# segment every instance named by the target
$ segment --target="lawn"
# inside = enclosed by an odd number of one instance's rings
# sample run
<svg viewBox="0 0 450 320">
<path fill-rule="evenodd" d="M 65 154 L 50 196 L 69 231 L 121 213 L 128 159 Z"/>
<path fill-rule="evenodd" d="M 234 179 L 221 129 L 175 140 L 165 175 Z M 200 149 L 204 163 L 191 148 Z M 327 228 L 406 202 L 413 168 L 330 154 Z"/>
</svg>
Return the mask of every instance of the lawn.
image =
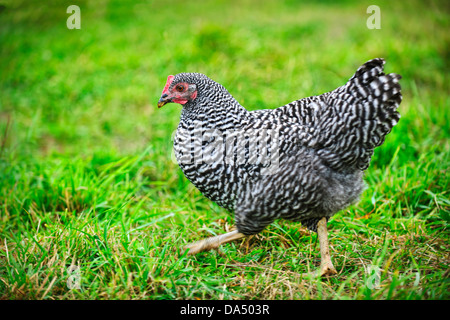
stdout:
<svg viewBox="0 0 450 320">
<path fill-rule="evenodd" d="M 450 10 L 447 1 L 420 2 L 378 1 L 381 29 L 369 29 L 366 23 L 371 14 L 366 12 L 371 1 L 174 1 L 45 1 L 0 0 L 0 299 L 346 299 L 450 299 L 450 171 L 449 24 Z M 179 120 L 180 106 L 172 103 L 159 110 L 156 105 L 168 75 L 183 72 L 202 72 L 224 85 L 239 102 L 250 110 L 278 107 L 299 98 L 320 94 L 344 84 L 361 64 L 377 56 L 386 59 L 386 71 L 402 74 L 403 101 L 399 109 L 402 119 L 375 153 L 365 177 L 367 186 L 358 203 L 336 214 L 328 223 L 331 255 L 339 274 L 322 280 L 303 275 L 320 267 L 318 236 L 297 223 L 279 220 L 254 237 L 221 246 L 220 250 L 189 256 L 182 255 L 183 244 L 225 232 L 233 226 L 234 216 L 207 199 L 185 178 L 172 156 L 172 137 Z M 67 29 L 67 6 L 76 4 L 80 7 L 81 29 Z"/>
</svg>

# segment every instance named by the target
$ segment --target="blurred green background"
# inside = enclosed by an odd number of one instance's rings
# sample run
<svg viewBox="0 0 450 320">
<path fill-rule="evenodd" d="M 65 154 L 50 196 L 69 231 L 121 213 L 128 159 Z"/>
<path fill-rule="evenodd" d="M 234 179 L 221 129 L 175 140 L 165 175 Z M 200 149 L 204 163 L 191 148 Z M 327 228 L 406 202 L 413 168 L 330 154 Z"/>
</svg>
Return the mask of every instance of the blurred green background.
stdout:
<svg viewBox="0 0 450 320">
<path fill-rule="evenodd" d="M 201 283 L 221 288 L 225 281 L 216 264 L 208 278 L 201 264 L 182 272 L 200 277 L 196 285 L 184 279 L 171 259 L 170 266 L 148 262 L 166 257 L 161 248 L 167 242 L 177 247 L 199 236 L 198 229 L 205 235 L 222 232 L 223 224 L 210 224 L 219 218 L 232 225 L 233 217 L 203 198 L 186 180 L 171 158 L 172 135 L 178 123 L 181 107 L 172 103 L 159 110 L 156 105 L 168 75 L 183 72 L 201 72 L 225 86 L 236 99 L 249 110 L 277 107 L 306 96 L 321 94 L 344 84 L 364 61 L 379 57 L 386 59 L 386 72 L 401 73 L 404 99 L 399 109 L 402 118 L 382 147 L 377 149 L 367 176 L 369 189 L 363 196 L 360 204 L 341 216 L 361 219 L 358 232 L 371 224 L 377 230 L 392 229 L 392 240 L 398 236 L 390 220 L 423 218 L 425 236 L 441 238 L 437 251 L 443 257 L 448 248 L 448 224 L 450 203 L 448 199 L 450 118 L 449 85 L 449 1 L 262 1 L 250 0 L 228 1 L 26 1 L 0 0 L 0 233 L 3 249 L 0 259 L 0 287 L 3 297 L 172 298 L 210 297 L 283 298 L 283 293 L 258 295 L 243 285 L 231 293 L 211 290 L 205 296 Z M 77 296 L 67 290 L 63 280 L 70 258 L 82 265 L 84 277 L 98 288 L 98 296 L 86 291 Z M 74 3 L 81 8 L 81 29 L 68 30 L 66 8 Z M 367 29 L 367 7 L 374 4 L 381 8 L 381 29 Z M 138 294 L 124 292 L 129 276 L 127 270 L 143 283 Z M 426 265 L 435 278 L 448 278 L 448 265 Z M 433 294 L 424 292 L 419 298 L 448 296 L 448 292 L 430 279 Z M 298 241 L 297 225 L 276 225 Z M 139 236 L 133 229 L 154 236 L 137 246 Z M 339 287 L 338 282 L 326 293 L 307 296 L 311 298 L 325 297 Z M 400 270 L 408 269 L 411 261 L 406 258 L 396 267 Z M 146 282 L 148 277 L 167 279 L 158 284 Z M 110 244 L 115 238 L 126 249 L 118 249 Z M 110 262 L 109 269 L 98 261 L 99 256 Z M 379 294 L 381 298 L 393 297 L 391 291 Z M 334 228 L 345 230 L 336 217 Z M 173 289 L 187 284 L 192 290 Z M 101 238 L 105 247 L 99 247 L 95 239 Z M 123 288 L 110 291 L 111 283 Z M 58 252 L 60 258 L 52 260 L 52 252 Z M 367 292 L 352 297 L 367 297 Z M 259 282 L 252 277 L 252 287 Z M 347 238 L 344 230 L 339 239 Z"/>
</svg>

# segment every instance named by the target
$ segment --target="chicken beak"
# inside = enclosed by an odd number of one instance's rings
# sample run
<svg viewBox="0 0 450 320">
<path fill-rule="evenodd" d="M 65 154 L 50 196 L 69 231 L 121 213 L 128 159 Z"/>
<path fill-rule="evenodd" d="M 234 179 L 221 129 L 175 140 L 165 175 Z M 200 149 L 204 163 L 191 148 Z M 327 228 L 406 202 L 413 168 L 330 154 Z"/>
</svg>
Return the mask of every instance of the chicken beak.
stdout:
<svg viewBox="0 0 450 320">
<path fill-rule="evenodd" d="M 159 109 L 160 108 L 162 107 L 166 104 L 172 102 L 172 100 L 167 94 L 163 94 L 159 100 L 157 105 Z"/>
</svg>

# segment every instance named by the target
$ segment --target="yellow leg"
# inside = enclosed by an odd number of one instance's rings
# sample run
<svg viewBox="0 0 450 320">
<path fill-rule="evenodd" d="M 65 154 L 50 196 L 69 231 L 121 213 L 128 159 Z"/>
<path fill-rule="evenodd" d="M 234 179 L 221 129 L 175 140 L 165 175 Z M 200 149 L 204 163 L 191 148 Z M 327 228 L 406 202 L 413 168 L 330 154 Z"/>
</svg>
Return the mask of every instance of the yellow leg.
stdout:
<svg viewBox="0 0 450 320">
<path fill-rule="evenodd" d="M 332 275 L 337 274 L 337 272 L 332 263 L 330 255 L 328 241 L 327 224 L 327 220 L 324 216 L 318 223 L 317 230 L 319 240 L 321 257 L 321 263 L 320 276 L 328 276 Z"/>
<path fill-rule="evenodd" d="M 245 237 L 245 234 L 240 233 L 236 230 L 224 234 L 213 237 L 208 238 L 189 244 L 185 246 L 185 250 L 189 250 L 188 254 L 192 255 L 193 254 L 199 253 L 199 252 L 218 248 L 221 244 L 229 242 Z"/>
</svg>

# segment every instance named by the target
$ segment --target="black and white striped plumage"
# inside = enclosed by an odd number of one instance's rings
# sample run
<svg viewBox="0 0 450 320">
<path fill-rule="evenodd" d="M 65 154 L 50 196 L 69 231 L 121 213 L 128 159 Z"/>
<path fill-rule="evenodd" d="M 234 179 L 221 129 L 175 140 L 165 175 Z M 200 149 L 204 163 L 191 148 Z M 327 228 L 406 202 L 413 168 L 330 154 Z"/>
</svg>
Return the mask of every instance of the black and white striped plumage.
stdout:
<svg viewBox="0 0 450 320">
<path fill-rule="evenodd" d="M 361 66 L 345 85 L 327 93 L 298 100 L 276 109 L 267 109 L 250 112 L 240 105 L 226 89 L 203 74 L 185 73 L 170 76 L 158 105 L 161 106 L 168 102 L 178 102 L 183 104 L 180 122 L 175 136 L 174 149 L 178 163 L 185 175 L 206 197 L 227 209 L 234 212 L 238 231 L 246 235 L 258 233 L 275 220 L 281 218 L 301 222 L 315 232 L 318 219 L 328 218 L 356 201 L 363 189 L 363 172 L 369 165 L 374 149 L 382 144 L 386 136 L 401 117 L 396 110 L 402 99 L 398 74 L 383 74 L 384 59 L 374 59 Z"/>
</svg>

